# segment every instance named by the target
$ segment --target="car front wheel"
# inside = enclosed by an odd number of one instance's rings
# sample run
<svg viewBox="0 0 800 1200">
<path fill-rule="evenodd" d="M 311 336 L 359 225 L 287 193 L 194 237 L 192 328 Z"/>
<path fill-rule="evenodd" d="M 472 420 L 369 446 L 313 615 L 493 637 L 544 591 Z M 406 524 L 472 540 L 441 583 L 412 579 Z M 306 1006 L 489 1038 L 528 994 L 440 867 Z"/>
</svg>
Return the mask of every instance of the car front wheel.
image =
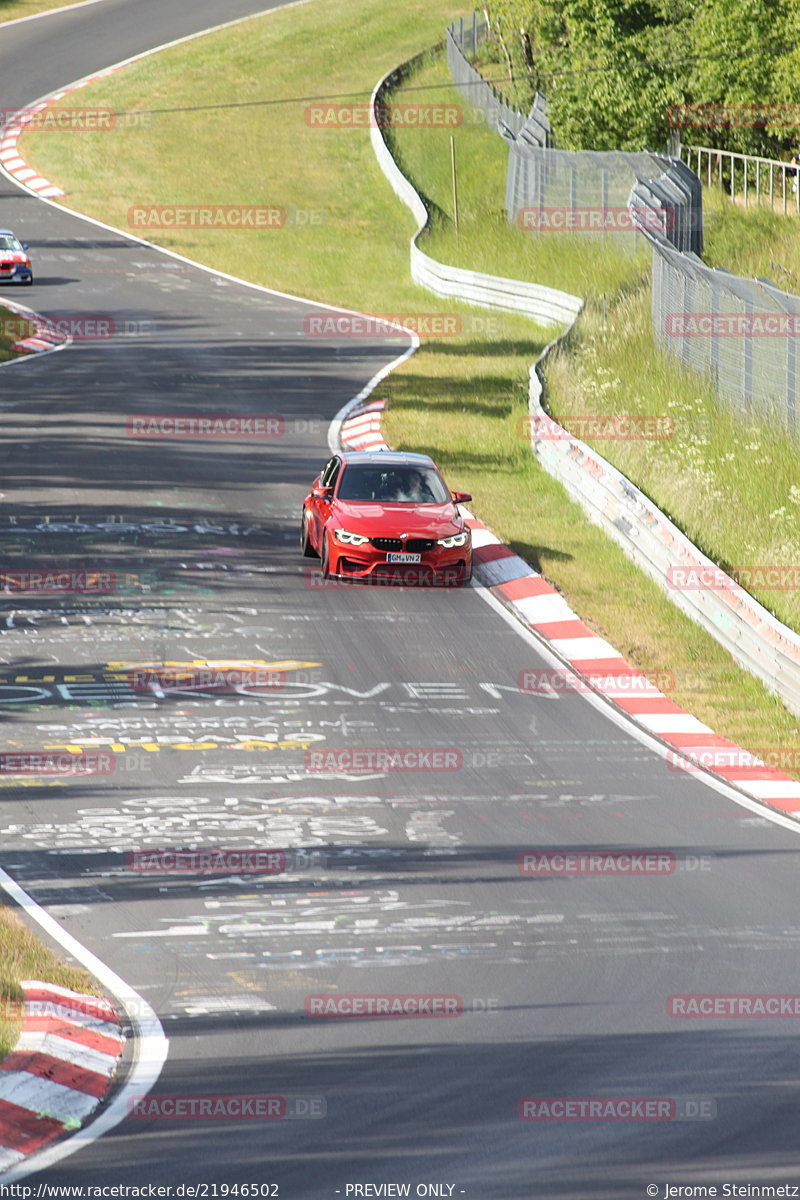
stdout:
<svg viewBox="0 0 800 1200">
<path fill-rule="evenodd" d="M 304 557 L 309 558 L 317 558 L 318 555 L 311 543 L 308 525 L 308 514 L 304 511 L 301 524 L 301 532 L 300 541 L 301 547 Z"/>
<path fill-rule="evenodd" d="M 327 534 L 323 534 L 322 550 L 321 557 L 321 576 L 326 579 L 330 577 L 329 546 Z"/>
</svg>

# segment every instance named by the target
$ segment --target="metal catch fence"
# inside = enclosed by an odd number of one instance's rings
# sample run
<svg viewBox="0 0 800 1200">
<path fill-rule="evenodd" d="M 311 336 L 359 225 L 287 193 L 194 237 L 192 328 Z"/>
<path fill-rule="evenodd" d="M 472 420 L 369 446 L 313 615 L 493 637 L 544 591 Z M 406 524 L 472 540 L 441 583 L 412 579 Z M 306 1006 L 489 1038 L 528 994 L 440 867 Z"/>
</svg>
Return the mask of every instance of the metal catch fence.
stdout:
<svg viewBox="0 0 800 1200">
<path fill-rule="evenodd" d="M 466 59 L 488 32 L 485 22 L 476 15 L 472 22 L 455 22 L 448 31 L 448 56 L 454 81 L 471 104 L 477 95 L 489 121 L 504 137 L 510 147 L 505 198 L 508 219 L 529 232 L 578 230 L 612 240 L 621 248 L 635 246 L 643 236 L 652 248 L 652 321 L 655 340 L 669 354 L 712 380 L 721 396 L 746 418 L 767 417 L 800 437 L 800 397 L 798 393 L 798 336 L 800 332 L 800 297 L 783 290 L 770 278 L 746 279 L 703 263 L 702 185 L 699 176 L 679 158 L 647 152 L 562 151 L 554 148 L 544 96 L 538 96 L 531 112 L 524 120 L 486 80 L 481 91 L 479 74 Z M 770 187 L 769 160 L 762 160 L 753 179 L 758 193 Z M 782 165 L 781 198 L 786 194 L 791 164 Z M 694 147 L 692 154 L 718 154 Z M 791 200 L 800 208 L 800 188 Z M 746 164 L 739 177 L 749 181 Z"/>
<path fill-rule="evenodd" d="M 508 101 L 506 97 L 471 65 L 466 56 L 475 52 L 479 44 L 487 37 L 488 27 L 484 18 L 475 13 L 471 20 L 462 18 L 447 29 L 446 38 L 446 52 L 448 65 L 453 82 L 468 103 L 483 113 L 489 127 L 499 132 L 506 130 L 515 135 L 521 131 L 526 122 L 525 114 Z M 540 102 L 544 105 L 544 97 L 540 97 Z"/>
</svg>

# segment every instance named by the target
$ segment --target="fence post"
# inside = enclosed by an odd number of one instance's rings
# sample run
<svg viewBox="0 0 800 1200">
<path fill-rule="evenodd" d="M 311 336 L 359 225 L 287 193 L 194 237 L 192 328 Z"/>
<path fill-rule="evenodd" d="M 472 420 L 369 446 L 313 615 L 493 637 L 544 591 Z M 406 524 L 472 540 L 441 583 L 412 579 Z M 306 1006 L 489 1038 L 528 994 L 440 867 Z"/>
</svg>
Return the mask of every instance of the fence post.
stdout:
<svg viewBox="0 0 800 1200">
<path fill-rule="evenodd" d="M 747 332 L 747 321 L 743 343 L 743 372 L 742 389 L 748 411 L 752 409 L 753 391 L 753 341 L 752 332 Z M 744 301 L 744 313 L 748 319 L 753 313 L 753 306 L 749 301 Z"/>
<path fill-rule="evenodd" d="M 735 162 L 732 151 L 729 155 L 730 159 L 731 178 L 730 187 L 730 194 L 732 202 L 735 201 Z"/>
<path fill-rule="evenodd" d="M 796 436 L 798 432 L 797 423 L 797 366 L 796 339 L 793 332 L 798 322 L 798 314 L 792 313 L 790 318 L 792 323 L 792 327 L 789 336 L 785 338 L 786 348 L 786 386 L 787 408 L 787 422 L 792 433 Z"/>
<path fill-rule="evenodd" d="M 681 272 L 682 282 L 683 333 L 681 339 L 681 347 L 680 356 L 682 361 L 688 366 L 690 365 L 691 353 L 691 344 L 687 329 L 687 324 L 686 317 L 692 310 L 690 298 L 690 288 L 691 284 L 689 271 L 684 268 Z"/>
<path fill-rule="evenodd" d="M 603 224 L 602 241 L 605 246 L 607 240 L 606 217 L 608 207 L 608 173 L 604 165 L 601 169 L 601 199 L 603 215 Z"/>
</svg>

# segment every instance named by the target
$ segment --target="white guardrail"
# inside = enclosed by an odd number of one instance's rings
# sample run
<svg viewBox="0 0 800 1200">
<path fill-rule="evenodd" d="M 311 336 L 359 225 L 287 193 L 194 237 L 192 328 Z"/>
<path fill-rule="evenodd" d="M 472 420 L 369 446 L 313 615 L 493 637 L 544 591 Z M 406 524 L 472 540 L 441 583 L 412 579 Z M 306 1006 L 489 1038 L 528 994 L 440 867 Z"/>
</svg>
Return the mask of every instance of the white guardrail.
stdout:
<svg viewBox="0 0 800 1200">
<path fill-rule="evenodd" d="M 646 496 L 599 454 L 561 428 L 542 407 L 543 383 L 541 368 L 546 356 L 570 331 L 584 304 L 580 298 L 551 288 L 448 266 L 431 258 L 418 248 L 416 240 L 428 223 L 428 213 L 421 198 L 396 165 L 375 116 L 371 122 L 370 135 L 375 155 L 393 190 L 414 215 L 419 227 L 410 240 L 411 274 L 415 282 L 438 295 L 499 310 L 524 313 L 541 325 L 568 325 L 543 351 L 530 369 L 531 448 L 542 466 L 579 502 L 591 520 L 609 533 L 631 560 L 657 582 L 676 605 L 711 634 L 746 669 L 756 676 L 795 714 L 800 716 L 800 636 L 783 624 L 705 556 L 681 532 Z M 384 76 L 374 90 L 370 103 L 374 109 L 379 96 L 413 67 L 416 57 Z M 675 582 L 675 568 L 696 572 L 697 586 L 679 588 Z"/>
<path fill-rule="evenodd" d="M 385 76 L 377 85 L 371 99 L 373 114 L 370 133 L 373 148 L 381 168 L 396 194 L 411 211 L 418 223 L 418 228 L 411 240 L 411 275 L 414 282 L 439 296 L 456 299 L 468 304 L 532 316 L 539 323 L 545 325 L 560 325 L 573 321 L 584 305 L 579 298 L 553 288 L 485 274 L 443 264 L 424 253 L 417 245 L 417 239 L 428 223 L 428 212 L 420 196 L 398 168 L 387 146 L 374 113 L 376 102 L 381 93 L 410 68 L 423 56 L 418 56 Z"/>
</svg>

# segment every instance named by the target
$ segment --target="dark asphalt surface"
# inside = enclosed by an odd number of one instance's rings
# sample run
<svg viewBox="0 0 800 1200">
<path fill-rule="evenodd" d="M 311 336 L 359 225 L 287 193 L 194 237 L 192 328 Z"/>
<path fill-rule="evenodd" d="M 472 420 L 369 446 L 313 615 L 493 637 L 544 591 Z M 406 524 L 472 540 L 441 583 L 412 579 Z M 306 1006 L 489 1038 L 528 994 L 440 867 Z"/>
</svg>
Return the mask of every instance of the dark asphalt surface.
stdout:
<svg viewBox="0 0 800 1200">
<path fill-rule="evenodd" d="M 120 334 L 0 372 L 0 544 L 5 568 L 53 565 L 114 571 L 119 588 L 109 597 L 4 597 L 0 610 L 0 752 L 58 746 L 111 749 L 115 773 L 84 780 L 0 780 L 0 865 L 156 1008 L 172 1045 L 154 1097 L 284 1094 L 297 1117 L 273 1121 L 133 1119 L 35 1180 L 61 1184 L 277 1184 L 283 1200 L 390 1194 L 352 1191 L 352 1185 L 410 1185 L 410 1194 L 512 1199 L 643 1197 L 649 1184 L 798 1183 L 796 1020 L 677 1020 L 667 1013 L 672 993 L 791 993 L 796 986 L 798 837 L 668 766 L 577 695 L 551 699 L 519 693 L 517 672 L 545 662 L 476 592 L 324 587 L 296 547 L 300 500 L 326 454 L 326 423 L 397 349 L 303 338 L 303 306 L 226 282 L 47 206 L 0 181 L 0 218 L 30 241 L 38 272 L 35 287 L 10 294 L 46 313 L 110 313 Z M 93 7 L 0 31 L 0 105 L 8 108 L 148 47 L 264 6 L 228 0 L 109 0 Z M 209 661 L 296 662 L 278 691 L 136 691 L 126 672 L 137 664 Z M 152 847 L 251 848 L 286 848 L 290 870 L 284 875 L 144 875 L 128 869 L 130 852 Z M 676 854 L 676 870 L 663 876 L 526 878 L 517 869 L 520 852 L 538 849 L 652 849 Z M 161 413 L 280 414 L 286 433 L 273 441 L 138 441 L 126 435 L 127 415 Z M 443 748 L 461 754 L 460 770 L 324 775 L 305 769 L 309 748 Z M 317 1019 L 304 1014 L 307 995 L 458 995 L 464 1011 L 453 1019 Z M 521 1121 L 522 1097 L 627 1097 L 677 1098 L 670 1121 Z"/>
</svg>

